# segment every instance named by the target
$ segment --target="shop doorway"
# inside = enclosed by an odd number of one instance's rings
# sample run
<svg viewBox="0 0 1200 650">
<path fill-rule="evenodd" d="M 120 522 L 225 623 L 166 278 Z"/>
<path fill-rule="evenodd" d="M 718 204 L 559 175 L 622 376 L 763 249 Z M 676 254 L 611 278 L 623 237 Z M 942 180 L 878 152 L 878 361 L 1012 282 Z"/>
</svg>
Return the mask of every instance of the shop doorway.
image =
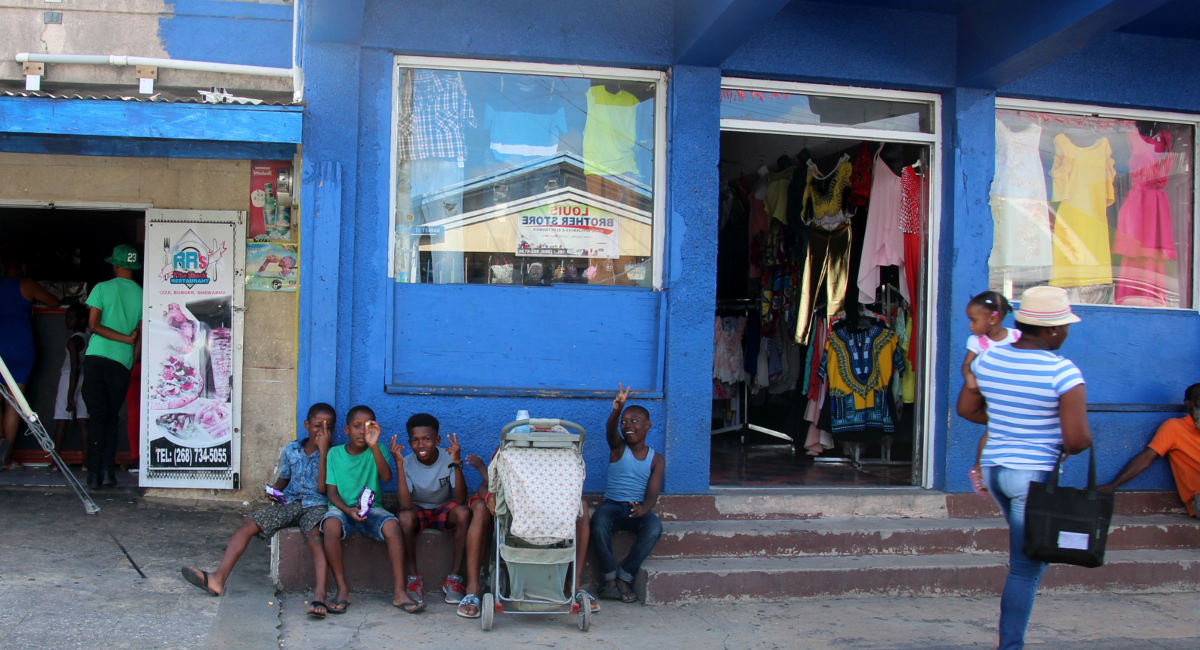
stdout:
<svg viewBox="0 0 1200 650">
<path fill-rule="evenodd" d="M 66 344 L 72 333 L 65 325 L 68 305 L 85 302 L 87 292 L 98 283 L 112 278 L 111 265 L 104 261 L 118 244 L 133 244 L 141 254 L 144 243 L 145 213 L 139 210 L 101 210 L 40 207 L 0 207 L 0 261 L 21 263 L 25 276 L 34 279 L 63 302 L 57 309 L 35 304 L 32 319 L 36 360 L 26 386 L 26 396 L 51 435 L 56 433 L 55 405 L 66 354 Z M 129 435 L 120 437 L 116 459 L 120 466 L 136 464 L 138 427 L 135 411 L 132 430 L 128 425 L 127 407 L 138 408 L 135 397 L 121 413 L 121 431 L 132 431 Z M 16 462 L 33 466 L 49 464 L 49 457 L 22 425 L 15 442 L 13 458 Z M 63 460 L 72 465 L 83 462 L 80 423 L 68 419 L 60 449 Z M 134 281 L 143 284 L 141 270 L 134 272 Z M 140 375 L 136 375 L 133 385 L 140 386 Z"/>
<path fill-rule="evenodd" d="M 926 486 L 926 373 L 930 324 L 930 233 L 935 233 L 931 186 L 936 158 L 936 101 L 928 96 L 904 95 L 904 101 L 857 96 L 837 88 L 838 97 L 812 92 L 823 87 L 731 81 L 722 94 L 721 183 L 714 336 L 715 340 L 710 484 L 715 488 L 901 487 Z"/>
</svg>

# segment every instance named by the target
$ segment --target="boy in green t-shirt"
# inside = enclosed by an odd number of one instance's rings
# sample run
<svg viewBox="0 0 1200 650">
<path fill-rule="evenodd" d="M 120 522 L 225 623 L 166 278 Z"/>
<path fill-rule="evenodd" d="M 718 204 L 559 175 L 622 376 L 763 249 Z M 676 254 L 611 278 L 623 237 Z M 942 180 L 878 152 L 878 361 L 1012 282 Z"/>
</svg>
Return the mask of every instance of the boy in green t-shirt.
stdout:
<svg viewBox="0 0 1200 650">
<path fill-rule="evenodd" d="M 80 392 L 90 417 L 91 429 L 86 457 L 88 473 L 87 484 L 90 489 L 117 485 L 115 474 L 115 457 L 119 435 L 119 409 L 124 404 L 130 383 L 134 346 L 139 342 L 142 314 L 142 289 L 133 279 L 133 272 L 142 268 L 139 252 L 133 246 L 124 244 L 115 247 L 112 256 L 104 260 L 112 266 L 114 278 L 96 285 L 89 294 L 87 301 L 89 309 L 88 328 L 93 334 L 89 341 L 83 363 L 83 381 Z"/>
<path fill-rule="evenodd" d="M 378 504 L 371 505 L 365 517 L 359 517 L 358 502 L 365 488 L 379 495 L 380 483 L 392 480 L 391 456 L 387 450 L 379 445 L 381 430 L 373 410 L 360 404 L 349 410 L 344 431 L 350 441 L 329 451 L 323 473 L 318 476 L 318 490 L 328 498 L 330 507 L 321 523 L 327 560 L 337 585 L 337 595 L 326 607 L 331 614 L 344 613 L 349 603 L 349 591 L 343 566 L 342 539 L 357 532 L 387 544 L 394 581 L 393 605 L 409 613 L 416 613 L 424 609 L 424 602 L 414 602 L 405 590 L 403 557 L 403 539 L 397 518 Z"/>
</svg>

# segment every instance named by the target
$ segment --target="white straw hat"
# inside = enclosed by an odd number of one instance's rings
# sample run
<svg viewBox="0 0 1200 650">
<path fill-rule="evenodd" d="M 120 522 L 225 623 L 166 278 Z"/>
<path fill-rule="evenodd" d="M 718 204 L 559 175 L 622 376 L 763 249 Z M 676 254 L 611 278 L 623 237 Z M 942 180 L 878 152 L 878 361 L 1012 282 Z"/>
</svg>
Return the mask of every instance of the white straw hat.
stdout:
<svg viewBox="0 0 1200 650">
<path fill-rule="evenodd" d="M 1015 313 L 1015 320 L 1020 323 L 1041 326 L 1056 326 L 1079 322 L 1080 318 L 1072 313 L 1069 297 L 1067 291 L 1059 287 L 1047 286 L 1039 286 L 1024 290 L 1020 300 L 1020 307 Z"/>
</svg>

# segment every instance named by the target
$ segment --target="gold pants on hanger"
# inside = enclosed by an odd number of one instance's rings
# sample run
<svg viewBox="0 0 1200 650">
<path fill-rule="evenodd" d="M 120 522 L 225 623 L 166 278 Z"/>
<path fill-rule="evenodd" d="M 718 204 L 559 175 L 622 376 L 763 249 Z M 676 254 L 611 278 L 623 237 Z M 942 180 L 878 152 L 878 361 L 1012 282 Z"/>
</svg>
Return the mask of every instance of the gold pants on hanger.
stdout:
<svg viewBox="0 0 1200 650">
<path fill-rule="evenodd" d="M 821 286 L 825 285 L 827 298 L 826 315 L 830 319 L 843 310 L 844 300 L 849 283 L 850 260 L 852 235 L 851 224 L 847 222 L 830 231 L 816 227 L 810 228 L 806 263 L 802 280 L 795 340 L 798 344 L 807 345 L 811 332 L 811 325 L 816 308 L 818 292 Z"/>
</svg>

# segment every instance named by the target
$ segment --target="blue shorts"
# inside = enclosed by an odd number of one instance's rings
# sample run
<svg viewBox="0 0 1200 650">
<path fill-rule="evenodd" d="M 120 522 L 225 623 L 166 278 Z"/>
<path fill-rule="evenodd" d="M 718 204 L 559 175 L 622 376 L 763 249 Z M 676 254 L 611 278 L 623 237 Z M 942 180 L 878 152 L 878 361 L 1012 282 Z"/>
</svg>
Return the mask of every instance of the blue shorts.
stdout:
<svg viewBox="0 0 1200 650">
<path fill-rule="evenodd" d="M 324 521 L 334 518 L 338 519 L 342 525 L 342 539 L 355 533 L 381 541 L 385 541 L 382 531 L 384 524 L 390 520 L 393 521 L 397 520 L 396 516 L 381 508 L 372 507 L 367 514 L 365 522 L 360 523 L 352 521 L 344 512 L 335 508 L 330 508 L 321 522 L 321 529 L 324 533 Z"/>
</svg>

